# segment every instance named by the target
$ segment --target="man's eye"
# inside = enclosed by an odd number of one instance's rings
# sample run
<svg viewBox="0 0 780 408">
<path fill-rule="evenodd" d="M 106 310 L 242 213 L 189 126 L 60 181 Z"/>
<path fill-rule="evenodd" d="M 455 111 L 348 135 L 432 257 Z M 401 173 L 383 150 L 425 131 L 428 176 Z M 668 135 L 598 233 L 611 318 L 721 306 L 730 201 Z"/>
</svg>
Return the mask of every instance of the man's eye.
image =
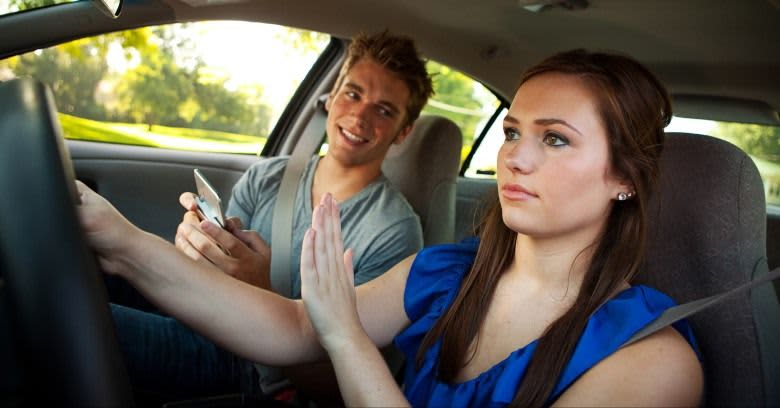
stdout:
<svg viewBox="0 0 780 408">
<path fill-rule="evenodd" d="M 345 94 L 348 98 L 355 100 L 358 99 L 358 95 L 356 92 L 352 91 L 349 91 L 345 92 Z"/>
<path fill-rule="evenodd" d="M 380 115 L 384 117 L 391 117 L 393 113 L 388 109 L 381 107 L 380 106 L 377 110 Z"/>
<path fill-rule="evenodd" d="M 569 144 L 569 141 L 563 136 L 556 133 L 547 133 L 543 138 L 543 143 L 544 143 L 550 146 L 564 146 Z"/>
<path fill-rule="evenodd" d="M 505 140 L 506 141 L 511 141 L 518 140 L 520 137 L 520 133 L 514 128 L 504 128 Z"/>
</svg>

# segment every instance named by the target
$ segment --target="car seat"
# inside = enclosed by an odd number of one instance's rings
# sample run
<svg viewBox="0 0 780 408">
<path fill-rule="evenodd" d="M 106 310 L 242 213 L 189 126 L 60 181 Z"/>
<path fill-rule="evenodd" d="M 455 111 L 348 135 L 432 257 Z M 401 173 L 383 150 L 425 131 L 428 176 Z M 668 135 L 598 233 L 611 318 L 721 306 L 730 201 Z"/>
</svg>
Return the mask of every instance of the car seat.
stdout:
<svg viewBox="0 0 780 408">
<path fill-rule="evenodd" d="M 415 123 L 411 133 L 403 143 L 392 146 L 383 163 L 382 170 L 385 175 L 404 195 L 420 218 L 425 246 L 451 242 L 454 238 L 456 185 L 460 164 L 460 155 L 462 143 L 462 134 L 457 125 L 449 119 L 435 115 L 422 115 Z"/>
<path fill-rule="evenodd" d="M 707 136 L 671 132 L 667 136 L 661 159 L 658 192 L 650 201 L 648 209 L 648 225 L 647 268 L 635 279 L 635 283 L 647 284 L 668 294 L 680 304 L 726 291 L 768 271 L 766 252 L 766 209 L 763 185 L 757 169 L 750 157 L 732 144 Z M 780 406 L 780 308 L 773 285 L 764 284 L 747 293 L 737 294 L 720 304 L 689 317 L 700 349 L 705 375 L 704 405 L 743 406 Z"/>
</svg>

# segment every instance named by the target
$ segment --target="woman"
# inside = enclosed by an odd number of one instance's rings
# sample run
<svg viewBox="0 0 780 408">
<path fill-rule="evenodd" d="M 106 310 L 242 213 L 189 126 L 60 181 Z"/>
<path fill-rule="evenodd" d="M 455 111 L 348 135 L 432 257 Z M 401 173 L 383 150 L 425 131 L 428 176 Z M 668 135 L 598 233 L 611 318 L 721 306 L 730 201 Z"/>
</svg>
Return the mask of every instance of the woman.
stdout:
<svg viewBox="0 0 780 408">
<path fill-rule="evenodd" d="M 172 247 L 130 225 L 110 205 L 82 185 L 82 221 L 106 271 L 124 276 L 165 310 L 226 347 L 254 361 L 282 365 L 320 359 L 324 348 L 334 364 L 346 405 L 514 406 L 569 405 L 696 405 L 702 393 L 702 375 L 688 326 L 683 323 L 622 348 L 623 342 L 673 304 L 668 297 L 648 287 L 630 287 L 628 281 L 641 268 L 644 250 L 645 206 L 656 177 L 664 127 L 668 124 L 671 112 L 668 96 L 658 81 L 641 65 L 627 57 L 578 51 L 557 54 L 526 71 L 504 122 L 506 140 L 497 157 L 499 200 L 482 223 L 478 239 L 426 249 L 400 263 L 379 278 L 355 289 L 352 280 L 350 251 L 342 251 L 337 204 L 327 195 L 314 212 L 312 227 L 304 239 L 301 267 L 303 303 L 289 300 L 256 289 L 186 259 Z M 376 349 L 394 340 L 408 358 L 404 392 L 397 387 Z M 248 314 L 255 317 L 249 326 L 244 319 Z"/>
</svg>

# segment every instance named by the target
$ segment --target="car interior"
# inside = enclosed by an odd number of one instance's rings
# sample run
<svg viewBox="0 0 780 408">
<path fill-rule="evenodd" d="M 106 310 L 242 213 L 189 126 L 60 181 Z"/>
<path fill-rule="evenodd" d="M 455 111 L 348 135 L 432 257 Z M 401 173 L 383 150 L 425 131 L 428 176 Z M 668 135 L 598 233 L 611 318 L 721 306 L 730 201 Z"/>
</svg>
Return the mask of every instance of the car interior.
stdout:
<svg viewBox="0 0 780 408">
<path fill-rule="evenodd" d="M 619 50 L 635 57 L 657 74 L 671 92 L 676 117 L 750 124 L 780 129 L 780 53 L 776 52 L 780 29 L 780 4 L 777 0 L 656 2 L 600 0 L 430 1 L 393 0 L 372 4 L 347 0 L 282 2 L 271 1 L 123 0 L 116 17 L 99 1 L 74 1 L 0 16 L 0 190 L 5 196 L 0 202 L 0 396 L 1 406 L 56 405 L 91 406 L 133 406 L 134 400 L 110 319 L 106 286 L 118 284 L 102 275 L 86 245 L 76 217 L 77 197 L 73 180 L 77 178 L 105 197 L 137 226 L 172 241 L 182 213 L 177 196 L 193 189 L 192 168 L 201 168 L 225 202 L 236 180 L 261 157 L 289 155 L 319 143 L 306 143 L 306 129 L 318 113 L 318 101 L 331 90 L 350 39 L 357 32 L 387 29 L 412 36 L 425 56 L 460 71 L 494 95 L 495 103 L 473 138 L 458 121 L 436 111 L 424 111 L 405 144 L 392 147 L 382 169 L 420 216 L 426 246 L 458 241 L 473 234 L 484 206 L 496 199 L 496 183 L 489 170 L 469 167 L 488 143 L 491 127 L 499 126 L 524 68 L 555 51 L 576 48 Z M 328 34 L 329 39 L 289 99 L 260 151 L 250 154 L 187 150 L 83 140 L 64 132 L 58 112 L 67 113 L 46 80 L 9 76 L 1 64 L 18 56 L 99 35 L 152 26 L 215 20 L 265 23 Z M 681 304 L 725 292 L 780 267 L 780 204 L 773 204 L 767 165 L 733 143 L 690 129 L 667 132 L 662 160 L 660 184 L 648 210 L 649 224 L 647 266 L 635 282 L 659 288 Z M 742 406 L 780 406 L 780 281 L 744 292 L 690 317 L 701 352 L 706 381 L 703 405 Z M 196 401 L 193 406 L 248 406 L 251 400 Z M 110 301 L 145 302 L 129 289 L 126 297 Z M 236 53 L 263 53 L 263 49 L 234 49 Z"/>
</svg>

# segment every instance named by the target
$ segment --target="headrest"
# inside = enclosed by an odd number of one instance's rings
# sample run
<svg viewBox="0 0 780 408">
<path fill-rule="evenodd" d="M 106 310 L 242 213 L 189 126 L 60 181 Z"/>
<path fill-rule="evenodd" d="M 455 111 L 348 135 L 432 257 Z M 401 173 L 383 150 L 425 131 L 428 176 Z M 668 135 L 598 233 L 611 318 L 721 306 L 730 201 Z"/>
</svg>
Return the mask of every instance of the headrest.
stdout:
<svg viewBox="0 0 780 408">
<path fill-rule="evenodd" d="M 434 115 L 422 115 L 415 123 L 411 133 L 403 143 L 392 146 L 385 159 L 382 168 L 383 172 L 404 195 L 421 219 L 425 245 L 447 242 L 453 241 L 455 209 L 455 189 L 459 170 L 462 135 L 457 125 L 447 118 Z"/>
<path fill-rule="evenodd" d="M 747 281 L 754 275 L 767 273 L 766 246 L 766 212 L 763 183 L 751 158 L 734 145 L 712 137 L 671 132 L 666 138 L 661 160 L 658 191 L 648 204 L 648 228 L 647 268 L 635 281 L 660 289 L 681 303 L 717 294 Z M 760 406 L 766 404 L 766 378 L 778 378 L 777 373 L 767 376 L 777 365 L 780 354 L 776 333 L 767 335 L 767 322 L 776 326 L 780 321 L 780 313 L 773 287 L 767 283 L 747 294 L 736 295 L 722 304 L 708 309 L 689 318 L 701 350 L 707 383 L 704 405 L 741 405 Z"/>
</svg>

